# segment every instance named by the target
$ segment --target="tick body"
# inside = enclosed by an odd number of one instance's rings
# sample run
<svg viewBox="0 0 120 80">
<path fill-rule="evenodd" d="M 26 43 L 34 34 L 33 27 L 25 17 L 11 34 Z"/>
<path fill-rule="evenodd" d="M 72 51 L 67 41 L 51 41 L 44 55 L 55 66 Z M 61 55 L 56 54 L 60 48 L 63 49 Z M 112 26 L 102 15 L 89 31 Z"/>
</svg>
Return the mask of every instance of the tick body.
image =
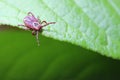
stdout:
<svg viewBox="0 0 120 80">
<path fill-rule="evenodd" d="M 27 15 L 23 20 L 24 24 L 17 25 L 20 26 L 24 26 L 24 29 L 27 30 L 31 30 L 33 35 L 36 35 L 36 38 L 39 46 L 38 33 L 42 31 L 42 28 L 50 24 L 55 24 L 55 22 L 51 22 L 41 21 L 38 16 L 37 18 L 30 12 L 29 11 Z"/>
</svg>

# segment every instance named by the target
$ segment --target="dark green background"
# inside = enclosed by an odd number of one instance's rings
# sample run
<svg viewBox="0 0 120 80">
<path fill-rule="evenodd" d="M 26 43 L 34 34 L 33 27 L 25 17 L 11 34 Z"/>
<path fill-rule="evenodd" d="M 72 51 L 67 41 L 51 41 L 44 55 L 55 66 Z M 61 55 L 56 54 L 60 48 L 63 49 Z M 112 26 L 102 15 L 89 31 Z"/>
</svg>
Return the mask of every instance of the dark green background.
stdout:
<svg viewBox="0 0 120 80">
<path fill-rule="evenodd" d="M 31 35 L 31 32 L 18 29 L 15 29 L 7 28 L 7 30 L 1 29 L 0 34 L 0 80 L 120 80 L 120 61 L 118 60 L 113 60 L 113 59 L 102 56 L 99 54 L 92 51 L 90 51 L 80 47 L 81 46 L 76 46 L 66 42 L 62 42 L 48 38 L 44 37 L 41 35 L 39 35 L 40 42 L 40 46 L 38 48 L 35 37 Z"/>
</svg>

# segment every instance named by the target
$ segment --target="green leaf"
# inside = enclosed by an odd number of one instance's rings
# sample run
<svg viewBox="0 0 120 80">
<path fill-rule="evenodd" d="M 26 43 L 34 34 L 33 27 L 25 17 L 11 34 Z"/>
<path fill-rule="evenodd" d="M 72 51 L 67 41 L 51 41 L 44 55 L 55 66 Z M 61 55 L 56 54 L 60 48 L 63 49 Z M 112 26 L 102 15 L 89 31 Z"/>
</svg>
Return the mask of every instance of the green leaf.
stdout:
<svg viewBox="0 0 120 80">
<path fill-rule="evenodd" d="M 0 33 L 0 38 L 1 36 L 0 43 L 0 80 L 119 80 L 120 78 L 119 76 L 120 72 L 120 61 L 118 60 L 114 60 L 110 58 L 107 58 L 96 53 L 85 49 L 78 46 L 76 46 L 63 42 L 58 41 L 40 36 L 41 40 L 40 39 L 41 44 L 39 48 L 37 45 L 37 42 L 35 42 L 36 39 L 27 32 L 25 31 L 9 30 L 11 31 L 1 32 Z"/>
<path fill-rule="evenodd" d="M 41 16 L 40 17 L 41 20 L 45 20 L 49 22 L 51 21 L 55 21 L 58 22 L 54 25 L 51 25 L 47 27 L 43 28 L 48 30 L 50 31 L 45 31 L 44 30 L 43 35 L 57 39 L 62 41 L 66 41 L 74 44 L 79 45 L 85 48 L 101 53 L 102 55 L 106 55 L 113 58 L 118 59 L 120 59 L 120 13 L 120 4 L 119 6 L 120 0 L 74 0 L 31 0 L 27 1 L 23 0 L 17 1 L 19 0 L 0 0 L 0 24 L 5 24 L 14 26 L 18 27 L 17 25 L 22 23 L 23 25 L 23 19 L 27 14 L 29 11 L 34 13 L 36 17 L 37 16 Z M 24 27 L 19 27 L 22 28 Z"/>
</svg>

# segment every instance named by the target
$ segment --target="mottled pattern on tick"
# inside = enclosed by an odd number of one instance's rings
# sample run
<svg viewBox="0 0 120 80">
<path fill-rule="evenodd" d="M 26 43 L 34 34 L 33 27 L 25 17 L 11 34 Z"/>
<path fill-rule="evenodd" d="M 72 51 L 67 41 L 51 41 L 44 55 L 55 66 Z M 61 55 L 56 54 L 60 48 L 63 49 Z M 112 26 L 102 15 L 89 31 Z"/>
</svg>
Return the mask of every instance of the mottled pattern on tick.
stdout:
<svg viewBox="0 0 120 80">
<path fill-rule="evenodd" d="M 38 22 L 40 21 L 32 15 L 29 15 L 24 18 L 24 22 L 25 26 L 33 30 L 33 29 L 38 30 L 38 29 L 40 25 Z M 33 28 L 33 26 L 34 26 L 34 27 Z"/>
</svg>

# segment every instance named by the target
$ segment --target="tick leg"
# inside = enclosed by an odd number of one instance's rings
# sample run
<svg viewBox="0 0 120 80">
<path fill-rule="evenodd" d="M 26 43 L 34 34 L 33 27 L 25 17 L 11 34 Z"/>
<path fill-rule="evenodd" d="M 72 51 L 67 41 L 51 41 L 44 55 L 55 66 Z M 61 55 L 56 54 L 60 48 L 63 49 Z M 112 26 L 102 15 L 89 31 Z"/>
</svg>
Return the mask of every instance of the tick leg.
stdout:
<svg viewBox="0 0 120 80">
<path fill-rule="evenodd" d="M 28 12 L 28 16 L 31 16 L 35 18 L 36 20 L 36 18 L 32 12 Z"/>
<path fill-rule="evenodd" d="M 30 15 L 34 16 L 32 12 L 28 12 L 28 15 Z"/>
<path fill-rule="evenodd" d="M 17 25 L 19 26 L 23 26 L 24 31 L 25 30 L 29 30 L 29 27 L 28 29 L 25 25 L 21 24 Z"/>
<path fill-rule="evenodd" d="M 57 22 L 51 22 L 47 23 L 48 25 L 51 24 L 55 24 Z"/>
<path fill-rule="evenodd" d="M 51 22 L 47 23 L 44 25 L 42 26 L 44 27 L 50 24 L 55 24 L 57 22 Z"/>
<path fill-rule="evenodd" d="M 33 30 L 32 32 L 33 33 L 31 34 L 36 36 L 37 43 L 39 47 L 40 44 L 38 36 L 39 32 L 40 31 L 37 31 Z"/>
<path fill-rule="evenodd" d="M 34 29 L 32 32 L 32 35 L 36 35 L 36 31 Z"/>
<path fill-rule="evenodd" d="M 46 24 L 48 23 L 46 21 L 42 21 L 41 24 L 45 23 Z"/>
<path fill-rule="evenodd" d="M 38 36 L 39 32 L 38 30 L 36 33 L 36 39 L 39 47 L 40 44 Z"/>
</svg>

